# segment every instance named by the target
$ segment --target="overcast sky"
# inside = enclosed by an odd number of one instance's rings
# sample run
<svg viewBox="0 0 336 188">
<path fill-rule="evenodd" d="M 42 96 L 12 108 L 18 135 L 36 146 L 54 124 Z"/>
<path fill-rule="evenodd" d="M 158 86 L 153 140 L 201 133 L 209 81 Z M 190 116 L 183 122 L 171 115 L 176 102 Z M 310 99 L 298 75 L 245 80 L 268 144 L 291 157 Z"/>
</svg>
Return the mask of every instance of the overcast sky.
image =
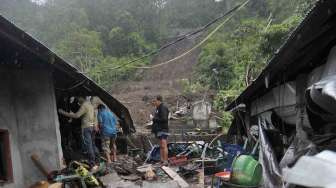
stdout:
<svg viewBox="0 0 336 188">
<path fill-rule="evenodd" d="M 45 3 L 47 0 L 30 0 L 33 2 L 40 5 Z"/>
<path fill-rule="evenodd" d="M 47 0 L 30 0 L 33 2 L 40 5 L 45 3 Z M 220 2 L 224 0 L 215 0 L 216 2 Z"/>
</svg>

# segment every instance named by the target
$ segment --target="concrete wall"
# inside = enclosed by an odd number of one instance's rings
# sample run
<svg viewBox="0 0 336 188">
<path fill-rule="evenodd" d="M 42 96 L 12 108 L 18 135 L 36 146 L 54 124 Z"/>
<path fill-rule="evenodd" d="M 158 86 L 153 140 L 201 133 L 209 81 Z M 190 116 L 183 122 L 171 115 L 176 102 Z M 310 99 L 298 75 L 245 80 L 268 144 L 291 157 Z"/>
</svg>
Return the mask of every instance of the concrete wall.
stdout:
<svg viewBox="0 0 336 188">
<path fill-rule="evenodd" d="M 201 101 L 194 103 L 192 109 L 192 114 L 194 125 L 197 127 L 205 129 L 209 128 L 209 120 L 211 112 L 211 104 L 208 102 Z"/>
<path fill-rule="evenodd" d="M 50 72 L 46 70 L 19 70 L 1 70 L 0 73 L 0 103 L 0 129 L 9 129 L 10 135 L 11 151 L 14 175 L 14 183 L 6 185 L 5 187 L 25 187 L 37 181 L 46 179 L 42 174 L 35 166 L 30 158 L 31 154 L 37 154 L 41 159 L 42 163 L 46 165 L 49 169 L 60 169 L 62 152 L 60 146 L 60 138 L 58 121 L 56 109 L 56 101 L 52 78 Z"/>
<path fill-rule="evenodd" d="M 6 184 L 2 187 L 23 187 L 23 175 L 21 158 L 19 146 L 20 145 L 19 140 L 17 125 L 17 119 L 13 103 L 12 90 L 10 89 L 12 86 L 12 75 L 9 74 L 2 71 L 0 73 L 0 88 L 1 86 L 0 93 L 0 129 L 8 129 L 10 134 L 10 143 L 12 162 L 13 168 L 14 182 L 16 183 L 10 184 Z"/>
</svg>

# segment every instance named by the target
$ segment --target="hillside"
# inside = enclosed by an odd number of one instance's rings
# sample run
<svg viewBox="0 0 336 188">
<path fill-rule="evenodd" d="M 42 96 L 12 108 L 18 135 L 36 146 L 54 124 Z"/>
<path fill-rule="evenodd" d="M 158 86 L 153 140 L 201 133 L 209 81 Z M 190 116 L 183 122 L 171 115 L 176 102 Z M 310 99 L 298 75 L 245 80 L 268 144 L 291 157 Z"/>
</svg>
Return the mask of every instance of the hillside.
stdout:
<svg viewBox="0 0 336 188">
<path fill-rule="evenodd" d="M 157 95 L 162 95 L 169 106 L 171 110 L 175 110 L 178 99 L 180 102 L 184 101 L 183 96 L 183 86 L 180 80 L 187 80 L 192 79 L 192 72 L 198 61 L 197 61 L 201 50 L 199 49 L 172 63 L 151 69 L 145 69 L 137 70 L 137 74 L 143 75 L 143 80 L 139 81 L 128 81 L 120 82 L 112 87 L 111 93 L 126 105 L 130 111 L 136 126 L 142 127 L 148 120 L 150 114 L 153 108 L 150 103 L 150 100 Z M 197 39 L 188 39 L 162 51 L 154 57 L 151 63 L 153 65 L 166 61 L 179 55 L 183 52 L 188 50 L 195 45 Z"/>
<path fill-rule="evenodd" d="M 210 89 L 215 96 L 213 103 L 218 115 L 224 118 L 223 126 L 229 126 L 231 118 L 230 114 L 224 112 L 225 105 L 256 79 L 269 60 L 309 10 L 315 4 L 316 0 L 251 0 L 240 9 L 232 12 L 233 16 L 227 23 L 222 23 L 229 17 L 217 18 L 246 1 L 242 0 L 111 0 L 102 1 L 82 0 L 55 0 L 33 1 L 3 0 L 0 5 L 0 13 L 29 33 L 94 80 L 101 86 L 109 91 L 128 106 L 132 114 L 136 124 L 142 125 L 145 121 L 151 108 L 147 100 L 158 94 L 164 95 L 173 112 L 177 102 L 177 98 L 186 99 L 180 96 L 191 95 L 187 100 L 198 100 Z M 204 31 L 202 35 L 190 38 L 157 54 L 132 64 L 136 66 L 149 66 L 158 64 L 179 55 L 184 51 L 191 48 L 197 41 L 206 36 L 218 26 L 224 24 L 199 49 L 179 60 L 170 64 L 151 69 L 138 69 L 125 65 L 158 49 L 164 44 L 189 31 L 194 31 L 212 22 Z"/>
</svg>

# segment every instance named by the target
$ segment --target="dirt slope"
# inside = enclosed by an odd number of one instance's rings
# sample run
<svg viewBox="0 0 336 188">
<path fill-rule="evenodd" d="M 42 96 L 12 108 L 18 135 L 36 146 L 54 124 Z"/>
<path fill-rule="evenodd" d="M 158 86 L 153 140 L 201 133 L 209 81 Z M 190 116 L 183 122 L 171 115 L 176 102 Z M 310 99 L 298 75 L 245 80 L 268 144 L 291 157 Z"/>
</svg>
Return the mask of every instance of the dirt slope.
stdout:
<svg viewBox="0 0 336 188">
<path fill-rule="evenodd" d="M 138 70 L 137 74 L 143 74 L 143 81 L 129 81 L 116 84 L 111 91 L 114 97 L 115 97 L 128 107 L 134 121 L 135 125 L 138 130 L 142 129 L 144 125 L 148 120 L 149 115 L 154 108 L 150 105 L 150 100 L 155 96 L 161 94 L 172 112 L 175 108 L 176 104 L 179 97 L 182 93 L 182 89 L 180 80 L 191 78 L 193 69 L 197 62 L 200 52 L 199 48 L 186 56 L 172 63 L 152 69 Z M 157 56 L 153 58 L 152 64 L 158 64 L 173 58 L 192 48 L 196 43 L 194 39 L 187 39 L 182 42 L 168 48 L 160 52 Z"/>
</svg>

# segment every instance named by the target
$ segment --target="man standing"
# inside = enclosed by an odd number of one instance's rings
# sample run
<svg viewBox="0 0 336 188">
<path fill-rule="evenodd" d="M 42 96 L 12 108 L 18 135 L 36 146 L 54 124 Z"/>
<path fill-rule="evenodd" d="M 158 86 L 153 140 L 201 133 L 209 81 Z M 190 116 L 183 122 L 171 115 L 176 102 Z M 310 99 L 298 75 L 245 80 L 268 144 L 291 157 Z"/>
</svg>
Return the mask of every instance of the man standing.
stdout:
<svg viewBox="0 0 336 188">
<path fill-rule="evenodd" d="M 70 156 L 66 155 L 71 149 L 70 138 L 71 140 L 71 127 L 69 126 L 70 122 L 71 119 L 67 117 L 61 116 L 59 116 L 59 120 L 61 139 L 61 146 L 64 153 L 63 157 L 64 157 L 66 162 L 69 162 L 69 157 Z M 69 106 L 69 102 L 68 97 L 64 96 L 61 96 L 57 101 L 57 107 L 65 109 L 65 111 L 70 111 Z"/>
<path fill-rule="evenodd" d="M 77 119 L 81 118 L 81 123 L 82 135 L 85 149 L 88 153 L 88 155 L 89 163 L 90 167 L 96 167 L 95 162 L 95 153 L 94 151 L 95 145 L 93 140 L 92 137 L 94 133 L 94 109 L 91 103 L 88 101 L 83 97 L 79 97 L 78 100 L 80 106 L 79 110 L 75 113 L 70 112 L 70 113 L 67 112 L 61 109 L 58 110 L 61 115 L 71 118 Z"/>
<path fill-rule="evenodd" d="M 169 111 L 167 107 L 162 103 L 162 98 L 159 94 L 152 102 L 152 104 L 156 107 L 153 119 L 152 131 L 160 141 L 160 150 L 161 164 L 162 162 L 164 166 L 168 164 L 168 154 L 167 139 L 169 135 L 168 131 L 168 121 Z"/>
<path fill-rule="evenodd" d="M 117 120 L 114 114 L 108 109 L 107 109 L 105 105 L 99 103 L 98 108 L 98 119 L 99 129 L 101 134 L 102 140 L 102 148 L 107 159 L 107 163 L 115 162 L 117 158 L 116 157 L 116 142 L 115 144 L 117 133 L 117 127 L 116 129 L 117 124 Z"/>
</svg>

